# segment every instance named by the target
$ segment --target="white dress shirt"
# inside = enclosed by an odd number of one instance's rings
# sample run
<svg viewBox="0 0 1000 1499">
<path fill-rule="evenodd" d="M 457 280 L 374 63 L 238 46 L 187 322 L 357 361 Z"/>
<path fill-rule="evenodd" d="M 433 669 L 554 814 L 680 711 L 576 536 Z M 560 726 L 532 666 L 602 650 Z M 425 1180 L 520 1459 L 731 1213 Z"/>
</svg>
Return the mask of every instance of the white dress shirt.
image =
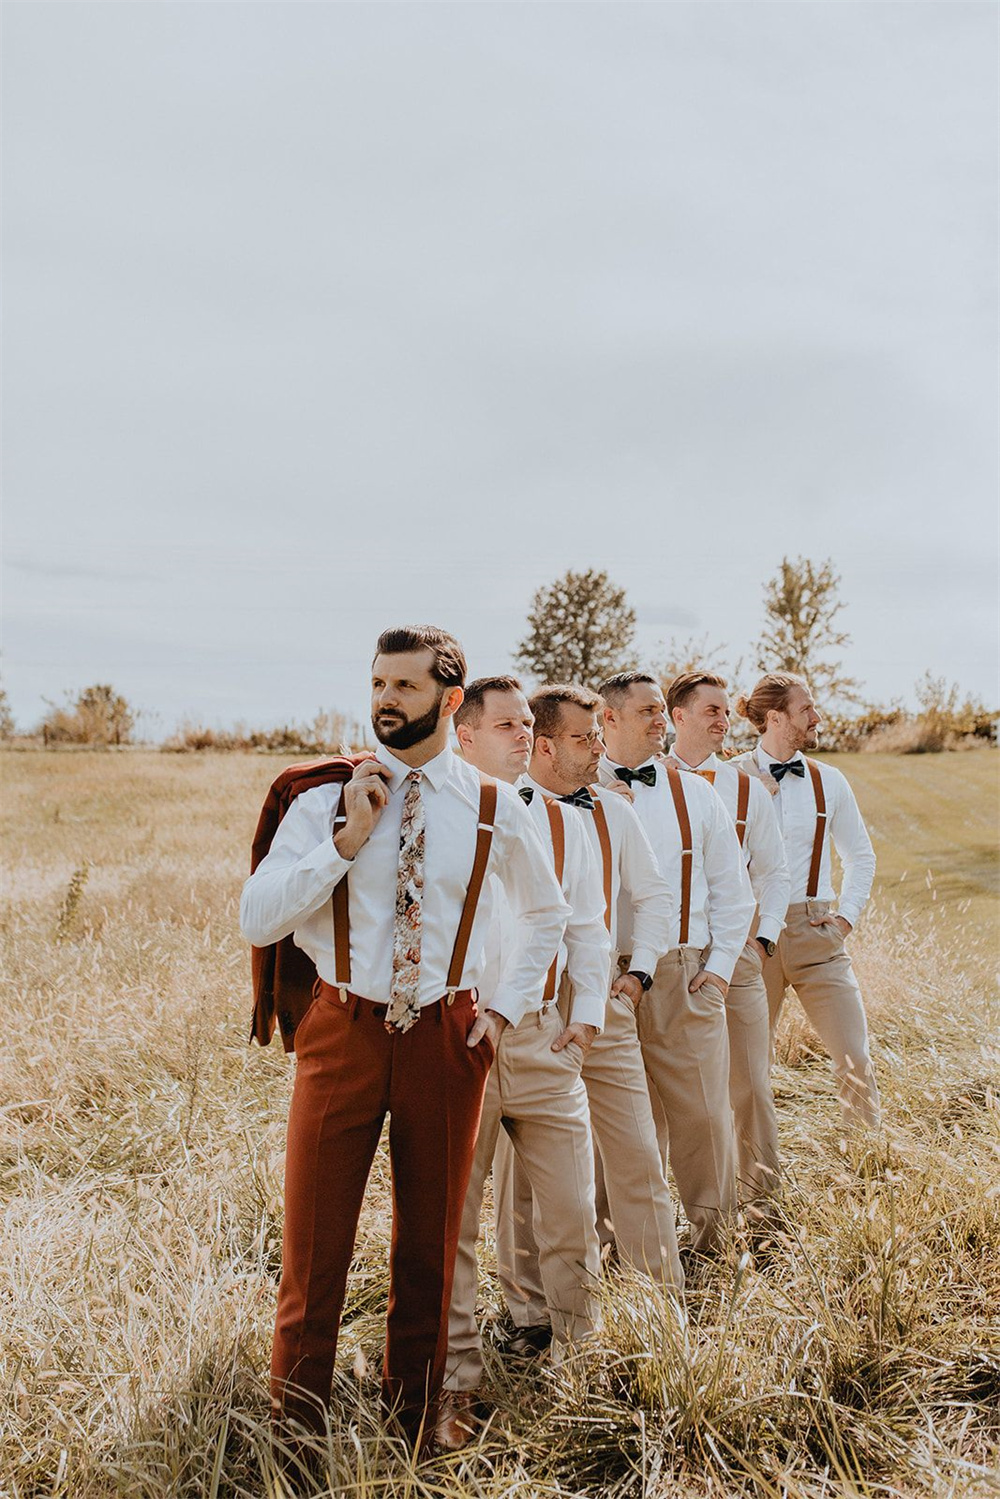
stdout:
<svg viewBox="0 0 1000 1499">
<path fill-rule="evenodd" d="M 610 986 L 610 960 L 611 942 L 605 921 L 602 868 L 593 853 L 579 811 L 565 804 L 557 803 L 564 829 L 563 895 L 571 910 L 560 947 L 556 974 L 557 984 L 565 969 L 573 988 L 572 1020 L 602 1029 L 605 1021 L 605 1008 Z M 534 792 L 528 809 L 547 854 L 550 868 L 553 856 L 550 827 L 545 801 L 554 795 L 524 774 L 517 787 L 528 787 Z M 538 1003 L 531 1008 L 540 1008 L 542 994 L 539 990 Z"/>
<path fill-rule="evenodd" d="M 331 893 L 341 879 L 348 878 L 352 991 L 382 1004 L 390 1000 L 395 905 L 405 781 L 411 769 L 381 745 L 375 756 L 390 771 L 388 803 L 354 860 L 344 859 L 333 842 L 332 827 L 341 789 L 339 782 L 316 786 L 296 798 L 277 829 L 270 850 L 243 888 L 240 916 L 242 932 L 256 946 L 272 944 L 290 933 L 329 984 L 336 984 Z M 543 983 L 569 913 L 530 818 L 513 788 L 499 783 L 494 836 L 459 987 L 479 988 L 484 973 L 484 946 L 494 913 L 498 881 L 517 918 L 517 930 L 489 1004 L 515 1009 Z M 424 886 L 418 1003 L 423 1007 L 443 997 L 456 934 L 473 865 L 479 815 L 480 775 L 448 748 L 420 768 L 425 822 Z"/>
<path fill-rule="evenodd" d="M 670 948 L 672 925 L 676 920 L 678 896 L 660 873 L 654 854 L 639 818 L 627 798 L 616 792 L 592 785 L 590 789 L 604 808 L 611 847 L 611 946 L 614 951 L 630 951 L 632 968 L 652 974 L 660 958 Z M 588 832 L 603 886 L 603 858 L 594 814 L 583 809 L 576 809 Z M 631 935 L 629 948 L 620 948 L 618 907 L 620 902 L 631 908 Z"/>
<path fill-rule="evenodd" d="M 749 798 L 743 844 L 743 852 L 759 915 L 757 935 L 775 943 L 783 929 L 789 900 L 790 878 L 783 840 L 768 791 L 755 776 L 749 775 Z M 737 815 L 740 771 L 733 763 L 720 760 L 713 752 L 697 766 L 689 766 L 673 748 L 669 757 L 683 771 L 713 774 L 712 784 L 735 825 Z"/>
<path fill-rule="evenodd" d="M 688 944 L 707 950 L 703 965 L 728 984 L 746 941 L 754 913 L 755 901 L 733 824 L 712 787 L 701 777 L 691 776 L 684 779 L 685 800 L 691 825 L 693 853 Z M 665 765 L 653 758 L 644 763 L 655 767 L 657 784 L 651 787 L 637 781 L 632 782 L 633 805 L 647 835 L 660 870 L 672 891 L 681 891 L 682 841 Z M 619 937 L 625 952 L 632 937 L 631 911 L 621 902 L 619 906 Z M 599 776 L 605 786 L 614 782 L 617 765 L 606 756 L 600 761 Z M 671 928 L 670 949 L 679 946 L 680 901 L 678 896 Z"/>
<path fill-rule="evenodd" d="M 833 766 L 815 761 L 819 768 L 827 810 L 826 834 L 822 851 L 817 898 L 835 902 L 837 898 L 832 881 L 831 839 L 844 867 L 838 912 L 854 927 L 870 896 L 876 865 L 874 850 L 851 787 L 843 774 Z M 784 840 L 790 875 L 790 904 L 805 902 L 816 826 L 816 802 L 808 767 L 803 777 L 789 773 L 782 776 L 772 802 Z M 770 764 L 778 762 L 759 746 L 733 763 L 750 762 L 762 773 L 770 775 Z M 801 752 L 791 758 L 802 761 Z"/>
</svg>

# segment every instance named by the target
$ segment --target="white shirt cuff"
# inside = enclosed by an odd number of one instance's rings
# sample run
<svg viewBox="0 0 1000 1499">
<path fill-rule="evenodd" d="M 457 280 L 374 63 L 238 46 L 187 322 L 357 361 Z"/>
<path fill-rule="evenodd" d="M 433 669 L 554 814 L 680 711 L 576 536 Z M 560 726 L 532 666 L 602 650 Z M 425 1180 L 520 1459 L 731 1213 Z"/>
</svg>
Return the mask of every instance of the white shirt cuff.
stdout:
<svg viewBox="0 0 1000 1499">
<path fill-rule="evenodd" d="M 600 1033 L 603 1029 L 605 1021 L 606 1000 L 602 997 L 594 997 L 582 996 L 574 994 L 572 1003 L 571 1022 L 593 1026 Z"/>
<path fill-rule="evenodd" d="M 776 943 L 783 929 L 783 924 L 772 917 L 761 917 L 756 937 Z"/>
<path fill-rule="evenodd" d="M 731 980 L 739 954 L 732 955 L 721 949 L 713 946 L 704 962 L 703 967 L 720 978 L 728 985 Z"/>
<path fill-rule="evenodd" d="M 637 970 L 647 973 L 652 976 L 655 972 L 659 956 L 654 949 L 636 946 L 633 950 L 629 964 L 629 970 Z"/>
<path fill-rule="evenodd" d="M 482 1000 L 483 1009 L 491 1010 L 504 1017 L 513 1027 L 517 1026 L 529 1008 L 528 1003 L 524 998 L 516 994 L 510 989 L 501 987 L 490 997 Z"/>
</svg>

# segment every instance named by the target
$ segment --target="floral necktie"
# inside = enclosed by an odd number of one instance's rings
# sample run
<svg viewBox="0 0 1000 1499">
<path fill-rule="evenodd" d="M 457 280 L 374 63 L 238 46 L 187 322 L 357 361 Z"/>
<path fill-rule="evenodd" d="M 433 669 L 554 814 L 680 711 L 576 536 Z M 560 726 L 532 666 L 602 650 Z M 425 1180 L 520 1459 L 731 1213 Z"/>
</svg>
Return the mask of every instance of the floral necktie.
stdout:
<svg viewBox="0 0 1000 1499">
<path fill-rule="evenodd" d="M 403 806 L 395 904 L 391 995 L 385 1023 L 387 1030 L 407 1031 L 419 1018 L 418 998 L 422 931 L 422 905 L 424 878 L 425 818 L 420 786 L 421 772 L 413 771 L 408 774 Z"/>
</svg>

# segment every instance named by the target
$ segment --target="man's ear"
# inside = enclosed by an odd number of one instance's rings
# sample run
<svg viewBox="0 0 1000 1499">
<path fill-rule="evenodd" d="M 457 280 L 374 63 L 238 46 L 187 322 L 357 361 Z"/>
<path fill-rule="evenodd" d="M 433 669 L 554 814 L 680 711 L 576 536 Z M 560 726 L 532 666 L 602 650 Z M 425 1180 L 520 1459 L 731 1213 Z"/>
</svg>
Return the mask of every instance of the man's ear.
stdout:
<svg viewBox="0 0 1000 1499">
<path fill-rule="evenodd" d="M 471 747 L 472 741 L 472 736 L 471 731 L 468 725 L 464 723 L 455 727 L 455 732 L 458 743 L 464 754 L 467 753 Z"/>
<path fill-rule="evenodd" d="M 611 706 L 606 704 L 603 709 L 603 722 L 607 725 L 614 726 L 616 722 L 616 716 L 615 711 Z"/>
<path fill-rule="evenodd" d="M 446 718 L 453 716 L 465 698 L 463 687 L 455 686 L 450 689 L 442 701 L 440 716 Z"/>
<path fill-rule="evenodd" d="M 552 740 L 545 736 L 538 736 L 536 735 L 533 740 L 532 754 L 537 754 L 544 758 L 552 758 L 553 752 Z"/>
</svg>

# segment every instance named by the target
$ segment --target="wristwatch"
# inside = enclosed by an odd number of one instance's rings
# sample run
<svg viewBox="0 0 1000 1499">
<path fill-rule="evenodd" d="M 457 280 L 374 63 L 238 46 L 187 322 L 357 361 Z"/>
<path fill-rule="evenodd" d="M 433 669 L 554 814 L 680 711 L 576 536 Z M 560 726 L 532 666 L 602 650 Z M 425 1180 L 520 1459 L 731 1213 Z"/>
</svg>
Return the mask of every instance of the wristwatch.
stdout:
<svg viewBox="0 0 1000 1499">
<path fill-rule="evenodd" d="M 757 936 L 754 939 L 764 950 L 768 957 L 773 956 L 776 950 L 776 942 Z"/>
<path fill-rule="evenodd" d="M 628 976 L 632 976 L 638 979 L 641 985 L 643 992 L 647 992 L 651 988 L 653 980 L 649 974 L 640 970 L 628 970 Z"/>
</svg>

